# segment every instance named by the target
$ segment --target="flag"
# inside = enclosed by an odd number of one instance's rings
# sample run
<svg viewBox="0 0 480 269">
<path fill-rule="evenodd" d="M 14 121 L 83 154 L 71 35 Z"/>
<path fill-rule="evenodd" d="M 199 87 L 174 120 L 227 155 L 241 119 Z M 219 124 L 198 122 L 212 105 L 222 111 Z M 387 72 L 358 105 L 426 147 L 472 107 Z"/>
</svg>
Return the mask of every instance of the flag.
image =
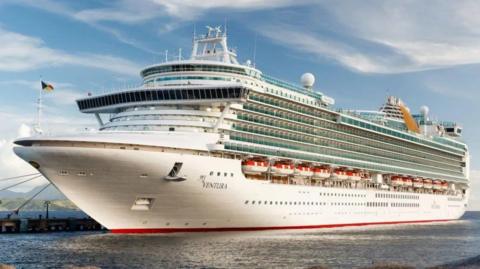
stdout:
<svg viewBox="0 0 480 269">
<path fill-rule="evenodd" d="M 42 90 L 49 92 L 53 91 L 54 89 L 54 87 L 50 84 L 43 81 L 41 81 Z"/>
</svg>

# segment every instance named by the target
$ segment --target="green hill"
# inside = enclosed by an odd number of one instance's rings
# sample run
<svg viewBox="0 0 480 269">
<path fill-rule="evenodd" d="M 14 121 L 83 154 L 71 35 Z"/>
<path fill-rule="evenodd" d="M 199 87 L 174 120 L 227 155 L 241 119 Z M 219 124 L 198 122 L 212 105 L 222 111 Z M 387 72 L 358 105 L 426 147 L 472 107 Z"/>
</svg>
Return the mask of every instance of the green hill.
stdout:
<svg viewBox="0 0 480 269">
<path fill-rule="evenodd" d="M 56 210 L 60 211 L 71 210 L 80 210 L 73 203 L 68 200 L 48 200 L 51 202 L 49 206 L 49 210 Z M 8 198 L 6 199 L 0 199 L 0 211 L 6 211 L 15 210 L 19 206 L 27 200 L 23 198 L 14 198 L 12 199 Z M 24 211 L 40 211 L 45 209 L 45 200 L 38 199 L 40 200 L 35 199 L 31 201 L 21 209 Z"/>
</svg>

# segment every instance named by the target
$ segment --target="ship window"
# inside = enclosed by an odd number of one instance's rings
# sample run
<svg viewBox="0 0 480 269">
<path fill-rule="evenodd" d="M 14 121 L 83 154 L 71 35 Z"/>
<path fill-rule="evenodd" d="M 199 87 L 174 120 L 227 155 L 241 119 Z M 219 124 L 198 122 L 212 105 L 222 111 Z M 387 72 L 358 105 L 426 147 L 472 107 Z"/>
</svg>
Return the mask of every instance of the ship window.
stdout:
<svg viewBox="0 0 480 269">
<path fill-rule="evenodd" d="M 210 89 L 206 89 L 205 92 L 206 97 L 207 99 L 211 99 L 212 98 L 211 91 Z"/>
<path fill-rule="evenodd" d="M 217 176 L 221 176 L 221 172 L 217 172 Z"/>
<path fill-rule="evenodd" d="M 250 202 L 247 200 L 246 199 L 245 204 L 248 204 Z"/>
<path fill-rule="evenodd" d="M 210 173 L 210 176 L 213 176 L 214 172 L 212 170 Z"/>
<path fill-rule="evenodd" d="M 168 94 L 170 98 L 170 100 L 176 100 L 176 96 L 175 92 L 177 91 L 174 90 L 168 90 Z"/>
<path fill-rule="evenodd" d="M 217 91 L 215 90 L 211 90 L 212 96 L 212 98 L 219 98 L 221 97 L 217 97 Z"/>
<path fill-rule="evenodd" d="M 134 98 L 135 102 L 140 102 L 141 101 L 141 97 L 140 92 L 135 92 L 134 94 Z"/>
<path fill-rule="evenodd" d="M 232 176 L 230 177 L 234 177 L 234 173 L 229 174 Z"/>
<path fill-rule="evenodd" d="M 224 176 L 227 177 L 228 175 L 227 171 L 226 173 L 225 171 Z"/>
</svg>

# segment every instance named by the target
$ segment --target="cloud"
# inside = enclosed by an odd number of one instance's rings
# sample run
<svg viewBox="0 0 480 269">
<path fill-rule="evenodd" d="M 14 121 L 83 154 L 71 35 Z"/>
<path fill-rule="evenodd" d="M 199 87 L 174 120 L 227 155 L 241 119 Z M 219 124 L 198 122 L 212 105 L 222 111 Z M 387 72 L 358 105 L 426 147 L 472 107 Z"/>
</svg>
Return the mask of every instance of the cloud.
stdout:
<svg viewBox="0 0 480 269">
<path fill-rule="evenodd" d="M 0 28 L 0 64 L 0 71 L 10 72 L 21 71 L 26 71 L 45 67 L 49 67 L 69 65 L 81 66 L 101 69 L 116 73 L 127 75 L 136 76 L 140 67 L 129 60 L 109 55 L 89 54 L 73 54 L 62 51 L 49 48 L 45 44 L 41 39 L 13 32 Z"/>
<path fill-rule="evenodd" d="M 177 1 L 179 0 L 155 0 L 145 1 L 140 6 L 136 0 L 125 0 L 114 4 L 107 8 L 99 8 L 82 10 L 74 14 L 77 19 L 88 22 L 111 21 L 132 24 L 144 22 L 161 16 L 165 17 L 168 16 L 175 20 L 186 21 L 190 21 L 195 20 L 209 11 L 219 9 L 242 11 L 272 9 L 290 6 L 296 6 L 314 1 L 296 0 L 239 0 L 235 1 L 225 0 L 207 0 L 203 1 L 191 0 Z"/>
<path fill-rule="evenodd" d="M 393 70 L 387 66 L 388 59 L 382 59 L 374 55 L 370 55 L 363 53 L 354 47 L 341 42 L 321 37 L 314 33 L 296 30 L 286 25 L 271 25 L 258 28 L 260 33 L 276 42 L 287 46 L 303 53 L 310 54 L 322 59 L 331 59 L 348 68 L 357 72 L 374 73 L 392 72 Z"/>
<path fill-rule="evenodd" d="M 272 9 L 290 6 L 301 5 L 316 1 L 310 0 L 239 0 L 235 1 L 223 0 L 209 0 L 201 1 L 187 0 L 183 1 L 173 0 L 147 0 L 140 3 L 135 0 L 126 0 L 106 2 L 102 3 L 103 6 L 96 8 L 74 8 L 73 5 L 69 5 L 49 0 L 4 0 L 3 4 L 20 5 L 36 8 L 52 13 L 67 17 L 73 20 L 79 21 L 88 25 L 96 29 L 107 33 L 111 35 L 121 42 L 146 52 L 158 55 L 163 54 L 151 48 L 140 41 L 132 38 L 132 34 L 122 32 L 121 27 L 117 27 L 116 23 L 132 26 L 142 24 L 153 21 L 155 18 L 159 29 L 155 32 L 162 34 L 172 31 L 182 25 L 184 22 L 196 20 L 212 10 L 224 9 L 230 11 L 242 11 Z"/>
<path fill-rule="evenodd" d="M 34 116 L 23 111 L 18 111 L 13 107 L 2 106 L 0 112 L 0 117 L 2 120 L 0 127 L 0 178 L 10 177 L 34 173 L 37 172 L 31 166 L 14 154 L 13 149 L 14 146 L 13 141 L 20 137 L 30 136 L 33 122 Z M 43 120 L 42 128 L 47 135 L 52 133 L 59 134 L 67 134 L 78 133 L 85 130 L 86 127 L 91 128 L 95 128 L 94 119 L 89 117 L 65 116 L 57 111 L 51 111 L 55 109 L 50 108 L 45 114 Z M 33 181 L 12 189 L 20 191 L 27 191 L 36 186 L 47 183 L 44 179 L 37 179 Z M 9 182 L 4 183 L 0 182 L 0 188 L 8 186 Z"/>
<path fill-rule="evenodd" d="M 12 177 L 17 176 L 36 173 L 38 172 L 32 167 L 13 153 L 13 145 L 14 138 L 0 138 L 0 162 L 1 166 L 0 173 L 0 178 Z M 12 188 L 11 190 L 22 191 L 27 191 L 36 186 L 41 185 L 46 183 L 46 179 L 36 179 L 34 180 L 20 185 L 20 186 Z M 18 128 L 16 136 L 19 137 L 29 136 L 32 130 L 25 124 L 21 124 Z M 0 188 L 3 188 L 13 184 L 22 181 L 20 180 L 14 181 L 0 182 Z"/>
<path fill-rule="evenodd" d="M 158 5 L 164 8 L 167 13 L 171 16 L 185 20 L 193 20 L 206 13 L 211 10 L 216 10 L 220 9 L 232 11 L 232 10 L 239 11 L 268 10 L 291 6 L 296 6 L 305 5 L 309 3 L 313 3 L 316 1 L 300 0 L 241 0 L 237 1 L 223 0 L 209 0 L 205 1 L 187 0 L 183 1 L 171 0 L 152 0 Z"/>
<path fill-rule="evenodd" d="M 302 25 L 302 27 L 293 27 L 289 17 L 279 17 L 276 22 L 261 26 L 259 31 L 276 42 L 298 51 L 308 53 L 320 58 L 332 60 L 353 71 L 364 73 L 382 73 L 387 74 L 412 72 L 444 68 L 461 65 L 480 63 L 480 20 L 475 12 L 480 12 L 480 1 L 437 2 L 433 7 L 431 3 L 419 1 L 369 1 L 342 1 L 332 4 L 328 1 L 318 1 L 316 5 L 311 5 L 311 12 L 305 14 L 296 25 Z M 256 29 L 258 24 L 254 22 Z"/>
<path fill-rule="evenodd" d="M 47 81 L 54 86 L 55 90 L 50 93 L 43 93 L 43 99 L 58 105 L 74 105 L 77 103 L 75 101 L 80 98 L 86 96 L 86 93 L 82 94 L 80 90 L 77 90 L 75 86 L 70 83 L 61 82 L 55 81 Z M 8 80 L 0 81 L 0 86 L 11 87 L 20 87 L 24 88 L 38 92 L 40 89 L 40 81 L 36 80 L 22 80 L 19 79 L 15 80 Z"/>
</svg>

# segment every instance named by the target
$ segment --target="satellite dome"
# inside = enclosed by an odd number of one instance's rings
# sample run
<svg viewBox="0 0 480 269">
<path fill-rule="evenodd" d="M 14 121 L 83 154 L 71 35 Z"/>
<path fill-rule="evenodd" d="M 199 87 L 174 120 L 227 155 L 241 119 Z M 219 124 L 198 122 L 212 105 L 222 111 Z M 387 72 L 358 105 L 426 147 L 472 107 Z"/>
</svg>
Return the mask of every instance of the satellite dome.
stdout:
<svg viewBox="0 0 480 269">
<path fill-rule="evenodd" d="M 428 115 L 429 111 L 429 107 L 424 105 L 425 106 L 421 106 L 420 109 L 420 113 L 425 116 Z"/>
<path fill-rule="evenodd" d="M 312 88 L 314 84 L 315 80 L 315 78 L 313 74 L 309 73 L 304 73 L 301 77 L 301 79 L 300 80 L 302 85 L 306 88 Z"/>
</svg>

